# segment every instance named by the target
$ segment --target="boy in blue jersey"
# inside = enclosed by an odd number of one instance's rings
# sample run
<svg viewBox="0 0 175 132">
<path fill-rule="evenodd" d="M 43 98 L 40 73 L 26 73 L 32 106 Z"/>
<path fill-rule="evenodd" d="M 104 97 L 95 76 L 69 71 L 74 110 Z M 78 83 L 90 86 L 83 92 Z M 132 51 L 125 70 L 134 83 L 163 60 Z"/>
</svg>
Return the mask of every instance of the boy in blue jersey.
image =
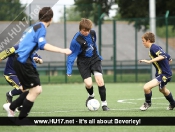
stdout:
<svg viewBox="0 0 175 132">
<path fill-rule="evenodd" d="M 14 46 L 1 52 L 0 55 L 0 60 L 3 60 L 7 58 L 8 57 L 4 71 L 4 77 L 9 84 L 10 85 L 14 88 L 14 89 L 6 93 L 7 102 L 9 103 L 13 102 L 12 101 L 13 96 L 20 95 L 23 91 L 22 92 L 22 87 L 17 76 L 15 71 L 13 67 L 13 63 L 15 56 L 15 50 L 19 49 L 18 48 L 18 45 L 14 45 Z M 33 59 L 38 63 L 40 64 L 44 62 L 42 60 L 41 57 L 37 54 L 35 54 Z M 6 55 L 6 51 L 11 51 L 12 54 L 8 55 L 7 53 Z M 20 106 L 19 109 L 17 110 L 20 110 Z"/>
<path fill-rule="evenodd" d="M 143 44 L 145 47 L 150 49 L 149 54 L 151 60 L 140 60 L 140 62 L 144 62 L 149 64 L 152 63 L 156 69 L 155 78 L 145 84 L 143 88 L 144 89 L 145 97 L 145 102 L 140 108 L 140 110 L 144 111 L 151 107 L 151 101 L 152 93 L 151 89 L 157 86 L 159 86 L 159 90 L 165 97 L 169 102 L 169 107 L 167 107 L 167 110 L 173 110 L 175 106 L 175 101 L 170 91 L 166 88 L 166 84 L 171 81 L 172 73 L 169 63 L 172 61 L 171 56 L 166 53 L 165 53 L 161 47 L 155 44 L 155 35 L 149 31 L 142 36 L 142 40 Z"/>
<path fill-rule="evenodd" d="M 34 102 L 38 96 L 42 91 L 39 75 L 36 68 L 36 64 L 33 59 L 34 56 L 33 56 L 36 51 L 40 49 L 40 50 L 44 50 L 61 53 L 68 55 L 72 53 L 70 49 L 65 49 L 57 47 L 47 43 L 45 38 L 46 36 L 46 28 L 51 24 L 53 16 L 53 12 L 51 8 L 49 7 L 43 7 L 39 12 L 39 22 L 31 26 L 28 31 L 24 34 L 20 40 L 18 49 L 15 51 L 14 68 L 15 71 L 23 88 L 23 90 L 29 89 L 28 91 L 24 92 L 15 100 L 10 104 L 8 103 L 3 105 L 3 108 L 6 110 L 9 117 L 14 117 L 14 112 L 16 108 L 22 105 L 23 106 L 19 114 L 19 119 L 23 119 L 23 118 L 27 117 L 28 114 L 33 106 Z"/>
<path fill-rule="evenodd" d="M 91 20 L 83 18 L 80 22 L 79 25 L 79 32 L 76 33 L 71 42 L 70 47 L 72 54 L 68 56 L 67 61 L 67 75 L 70 76 L 71 76 L 72 72 L 72 68 L 75 60 L 77 57 L 77 66 L 84 82 L 85 83 L 85 87 L 89 95 L 86 101 L 86 107 L 89 100 L 94 98 L 93 84 L 92 83 L 91 73 L 94 74 L 95 79 L 98 86 L 100 96 L 101 100 L 101 103 L 103 111 L 107 111 L 110 109 L 107 107 L 106 94 L 106 90 L 103 78 L 102 71 L 101 62 L 102 58 L 99 54 L 97 50 L 96 39 L 96 34 L 94 30 L 91 30 L 92 26 L 92 24 Z"/>
</svg>

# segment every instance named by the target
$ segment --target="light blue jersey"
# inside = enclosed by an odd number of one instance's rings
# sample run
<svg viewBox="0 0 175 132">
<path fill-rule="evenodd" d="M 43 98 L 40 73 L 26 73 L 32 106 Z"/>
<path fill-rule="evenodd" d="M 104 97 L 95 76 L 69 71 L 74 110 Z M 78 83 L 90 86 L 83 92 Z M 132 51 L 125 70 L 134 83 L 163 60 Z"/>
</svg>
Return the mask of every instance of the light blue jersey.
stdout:
<svg viewBox="0 0 175 132">
<path fill-rule="evenodd" d="M 33 59 L 33 55 L 36 51 L 40 49 L 40 50 L 44 50 L 44 47 L 46 43 L 45 37 L 46 35 L 46 29 L 43 23 L 41 22 L 40 22 L 33 25 L 27 29 L 27 32 L 26 30 L 20 40 L 18 49 L 14 52 L 19 55 L 18 56 L 17 60 L 21 62 L 22 63 L 32 63 L 35 68 L 36 66 L 36 65 Z"/>
</svg>

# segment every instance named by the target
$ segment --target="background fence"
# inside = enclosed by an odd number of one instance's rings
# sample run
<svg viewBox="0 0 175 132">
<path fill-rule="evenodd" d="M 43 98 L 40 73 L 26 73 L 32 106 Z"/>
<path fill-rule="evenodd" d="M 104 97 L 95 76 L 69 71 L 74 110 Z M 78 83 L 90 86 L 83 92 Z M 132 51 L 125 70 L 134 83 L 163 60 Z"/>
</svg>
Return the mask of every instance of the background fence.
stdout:
<svg viewBox="0 0 175 132">
<path fill-rule="evenodd" d="M 103 64 L 105 82 L 144 82 L 149 81 L 152 77 L 152 66 L 147 64 L 139 63 L 138 60 L 143 59 L 149 59 L 148 54 L 148 50 L 143 46 L 141 38 L 142 35 L 149 30 L 144 30 L 143 26 L 139 27 L 139 22 L 148 22 L 149 24 L 150 18 L 117 19 L 110 19 L 102 21 L 101 16 L 103 15 L 99 14 L 98 26 L 94 25 L 93 29 L 97 32 L 97 43 L 100 53 L 103 57 L 102 66 Z M 37 52 L 41 55 L 44 61 L 43 65 L 38 65 L 38 70 L 40 74 L 42 84 L 43 83 L 68 83 L 83 82 L 80 76 L 75 63 L 73 69 L 73 73 L 71 77 L 66 77 L 66 56 L 60 54 L 43 51 Z M 37 17 L 37 10 L 45 5 L 39 4 L 29 6 L 25 9 L 30 18 L 32 13 L 33 19 L 25 19 L 11 22 L 3 21 L 0 22 L 0 33 L 1 31 L 0 40 L 1 40 L 0 45 L 1 50 L 13 46 L 19 39 L 21 35 L 25 28 L 32 24 L 36 22 L 35 17 Z M 76 32 L 78 31 L 79 21 L 70 21 L 67 17 L 66 10 L 70 8 L 70 6 L 55 5 L 61 9 L 60 14 L 62 14 L 62 18 L 60 22 L 54 23 L 47 29 L 47 41 L 52 44 L 61 47 L 69 47 L 71 40 Z M 160 27 L 156 26 L 156 43 L 161 46 L 164 50 L 170 54 L 173 60 L 175 60 L 175 33 L 173 28 L 175 17 L 164 17 L 154 18 L 156 22 L 156 25 L 161 25 Z M 0 65 L 0 84 L 6 84 L 5 80 L 3 77 L 3 72 L 5 65 L 5 60 Z M 14 32 L 19 35 L 16 35 L 12 40 L 12 35 L 17 27 L 21 29 L 20 33 Z M 175 61 L 170 65 L 174 73 L 175 71 Z M 11 35 L 8 44 L 4 40 L 10 35 Z M 174 81 L 175 79 L 174 75 L 172 81 Z M 133 21 L 129 24 L 128 23 L 129 21 Z M 23 25 L 19 24 L 23 22 Z M 19 27 L 16 25 L 20 25 Z M 99 10 L 100 13 L 100 7 Z"/>
</svg>

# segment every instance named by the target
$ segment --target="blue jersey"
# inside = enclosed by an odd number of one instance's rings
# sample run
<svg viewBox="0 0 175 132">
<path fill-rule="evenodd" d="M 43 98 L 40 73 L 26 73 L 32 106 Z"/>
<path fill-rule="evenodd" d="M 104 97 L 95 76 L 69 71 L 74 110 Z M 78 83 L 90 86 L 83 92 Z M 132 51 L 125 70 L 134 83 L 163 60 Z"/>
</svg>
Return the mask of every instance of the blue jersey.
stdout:
<svg viewBox="0 0 175 132">
<path fill-rule="evenodd" d="M 102 60 L 102 58 L 99 54 L 97 50 L 96 39 L 96 34 L 94 37 L 94 41 L 93 41 L 90 33 L 89 32 L 88 36 L 84 36 L 79 32 L 77 32 L 73 38 L 70 45 L 70 49 L 72 52 L 73 53 L 69 55 L 67 59 L 67 73 L 68 75 L 72 74 L 72 69 L 74 62 L 77 57 L 79 58 L 83 56 L 83 57 L 88 58 L 90 58 L 94 56 L 94 54 L 97 55 L 98 59 L 99 58 L 98 60 Z M 87 42 L 85 44 L 86 46 L 85 52 L 82 56 L 82 50 L 83 52 L 81 44 L 78 41 L 77 43 L 77 38 L 80 34 L 85 41 Z M 96 50 L 95 52 L 93 51 Z"/>
<path fill-rule="evenodd" d="M 35 68 L 36 66 L 36 64 L 33 59 L 33 55 L 36 51 L 40 49 L 40 50 L 44 50 L 44 47 L 46 43 L 45 37 L 46 35 L 46 29 L 43 23 L 42 22 L 38 22 L 40 23 L 37 23 L 28 28 L 29 29 L 25 32 L 20 40 L 19 44 L 19 48 L 14 52 L 19 55 L 18 56 L 17 60 L 18 59 L 21 63 L 32 63 Z"/>
<path fill-rule="evenodd" d="M 158 57 L 160 55 L 164 57 L 165 59 L 155 62 L 153 62 L 153 64 L 156 70 L 156 72 L 155 76 L 157 76 L 161 74 L 164 74 L 168 76 L 172 76 L 172 72 L 169 64 L 170 57 L 171 59 L 170 55 L 169 55 L 163 51 L 163 49 L 159 46 L 155 44 L 152 44 L 151 48 L 150 46 L 150 50 L 149 55 L 151 59 Z"/>
</svg>

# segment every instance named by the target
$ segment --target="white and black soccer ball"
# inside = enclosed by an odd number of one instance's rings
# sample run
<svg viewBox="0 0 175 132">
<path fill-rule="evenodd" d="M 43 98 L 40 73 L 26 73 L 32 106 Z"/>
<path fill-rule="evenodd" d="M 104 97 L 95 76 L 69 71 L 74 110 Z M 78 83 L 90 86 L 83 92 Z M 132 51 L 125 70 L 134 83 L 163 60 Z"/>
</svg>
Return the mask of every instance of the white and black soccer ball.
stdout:
<svg viewBox="0 0 175 132">
<path fill-rule="evenodd" d="M 97 111 L 99 109 L 100 105 L 99 101 L 96 99 L 90 99 L 87 103 L 87 108 L 91 111 Z"/>
</svg>

